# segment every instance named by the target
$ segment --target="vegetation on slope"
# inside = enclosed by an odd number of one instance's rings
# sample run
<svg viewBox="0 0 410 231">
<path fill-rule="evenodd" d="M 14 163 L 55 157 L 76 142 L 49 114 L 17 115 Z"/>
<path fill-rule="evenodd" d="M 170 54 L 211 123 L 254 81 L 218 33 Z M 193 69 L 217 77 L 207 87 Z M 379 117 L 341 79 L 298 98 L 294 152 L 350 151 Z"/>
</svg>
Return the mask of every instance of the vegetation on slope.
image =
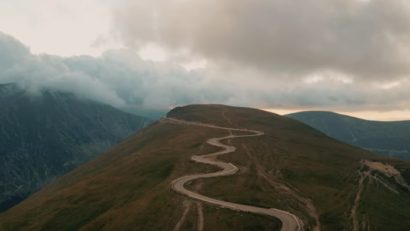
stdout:
<svg viewBox="0 0 410 231">
<path fill-rule="evenodd" d="M 233 176 L 194 181 L 189 187 L 207 195 L 221 199 L 264 207 L 274 207 L 290 211 L 303 219 L 307 230 L 312 230 L 320 226 L 321 230 L 351 230 L 352 226 L 351 212 L 358 189 L 360 162 L 364 159 L 389 163 L 401 171 L 406 181 L 410 182 L 410 162 L 380 157 L 334 140 L 303 124 L 290 119 L 254 109 L 229 107 L 218 105 L 194 105 L 172 110 L 167 116 L 176 118 L 231 127 L 247 128 L 264 131 L 265 135 L 257 138 L 235 139 L 230 142 L 239 150 L 222 158 L 240 167 L 240 173 Z M 77 169 L 0 216 L 0 230 L 172 230 L 181 219 L 187 199 L 173 192 L 170 187 L 171 181 L 181 176 L 192 173 L 214 171 L 211 167 L 194 163 L 188 158 L 194 154 L 204 154 L 216 149 L 205 144 L 207 138 L 225 136 L 227 131 L 208 128 L 158 122 L 145 129 L 139 134 L 125 141 L 97 159 Z M 397 230 L 401 227 L 410 227 L 410 193 L 403 189 L 398 195 L 385 190 L 378 190 L 377 200 L 369 195 L 368 190 L 375 186 L 371 183 L 365 182 L 365 188 L 359 206 L 359 222 L 368 224 L 362 230 Z M 203 205 L 204 230 L 278 230 L 280 225 L 274 219 Z M 180 230 L 194 230 L 198 223 L 198 211 L 193 207 L 186 215 L 185 222 L 181 225 Z"/>
</svg>

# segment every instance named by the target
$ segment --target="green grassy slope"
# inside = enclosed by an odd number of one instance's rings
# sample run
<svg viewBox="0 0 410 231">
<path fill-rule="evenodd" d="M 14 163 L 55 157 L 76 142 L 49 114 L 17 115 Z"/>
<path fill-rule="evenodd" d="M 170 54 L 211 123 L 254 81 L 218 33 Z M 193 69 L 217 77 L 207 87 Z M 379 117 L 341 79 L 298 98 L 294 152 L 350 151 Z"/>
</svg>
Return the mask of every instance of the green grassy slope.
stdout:
<svg viewBox="0 0 410 231">
<path fill-rule="evenodd" d="M 180 219 L 184 211 L 184 203 L 188 200 L 170 190 L 170 182 L 178 177 L 192 173 L 212 171 L 211 167 L 194 163 L 188 159 L 193 154 L 204 154 L 216 149 L 204 144 L 207 138 L 227 135 L 227 131 L 157 122 L 139 134 L 127 140 L 97 159 L 77 169 L 0 216 L 0 230 L 172 230 Z M 175 109 L 168 114 L 171 117 L 232 127 L 242 127 L 264 131 L 266 136 L 231 140 L 239 151 L 220 157 L 239 166 L 240 171 L 237 175 L 193 182 L 189 187 L 213 197 L 236 202 L 266 207 L 275 207 L 288 210 L 299 216 L 310 230 L 320 222 L 322 230 L 351 230 L 350 213 L 358 187 L 360 159 L 368 159 L 389 162 L 403 172 L 403 177 L 410 183 L 410 163 L 408 162 L 380 157 L 334 140 L 303 124 L 290 119 L 254 109 L 230 107 L 218 105 L 195 105 Z M 385 190 L 377 190 L 377 197 L 368 192 L 374 187 L 380 187 L 374 183 L 366 183 L 359 209 L 359 220 L 364 221 L 374 230 L 397 230 L 401 227 L 410 227 L 410 193 L 403 189 L 397 195 Z M 204 204 L 203 208 L 204 220 L 204 230 L 279 230 L 280 223 L 274 219 L 212 207 Z M 186 221 L 179 230 L 195 230 L 198 219 L 196 207 L 192 207 L 186 215 Z M 315 213 L 308 209 L 304 202 L 309 203 L 315 208 Z"/>
</svg>

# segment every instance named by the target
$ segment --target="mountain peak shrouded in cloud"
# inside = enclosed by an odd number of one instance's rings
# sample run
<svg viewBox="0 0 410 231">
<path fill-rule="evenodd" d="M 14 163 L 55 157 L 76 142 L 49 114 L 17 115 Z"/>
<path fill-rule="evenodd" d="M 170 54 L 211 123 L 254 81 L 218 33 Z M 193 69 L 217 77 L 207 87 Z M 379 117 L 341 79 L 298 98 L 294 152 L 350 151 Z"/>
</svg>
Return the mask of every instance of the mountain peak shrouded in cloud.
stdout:
<svg viewBox="0 0 410 231">
<path fill-rule="evenodd" d="M 114 50 L 108 51 L 98 58 L 87 56 L 75 56 L 66 58 L 49 55 L 32 55 L 25 46 L 11 37 L 0 33 L 0 58 L 2 70 L 0 74 L 0 83 L 15 83 L 33 93 L 43 89 L 53 89 L 73 93 L 78 96 L 133 110 L 164 111 L 168 110 L 170 105 L 181 103 L 185 104 L 196 101 L 211 100 L 215 95 L 205 91 L 205 85 L 198 76 L 178 66 L 165 63 L 159 63 L 144 61 L 132 50 Z"/>
<path fill-rule="evenodd" d="M 142 60 L 135 51 L 126 49 L 105 51 L 100 57 L 84 56 L 62 57 L 44 54 L 40 55 L 32 54 L 29 49 L 20 42 L 12 37 L 0 32 L 0 66 L 2 70 L 0 74 L 0 83 L 14 83 L 34 94 L 43 89 L 51 89 L 73 93 L 78 96 L 98 101 L 133 111 L 143 113 L 144 111 L 155 112 L 167 111 L 172 105 L 187 104 L 194 102 L 205 102 L 218 101 L 228 97 L 210 88 L 216 83 L 208 78 L 204 79 L 200 74 L 189 71 L 173 63 L 161 63 Z"/>
<path fill-rule="evenodd" d="M 408 90 L 410 82 L 406 79 L 398 80 L 399 84 L 387 89 L 370 81 L 354 82 L 330 71 L 311 74 L 298 79 L 292 78 L 269 78 L 253 70 L 221 67 L 211 63 L 206 68 L 190 71 L 185 69 L 177 63 L 168 61 L 164 62 L 143 61 L 133 49 L 111 50 L 98 57 L 84 56 L 62 57 L 50 55 L 33 55 L 26 46 L 9 36 L 1 33 L 0 40 L 0 57 L 2 69 L 0 73 L 0 83 L 17 83 L 20 87 L 24 87 L 34 94 L 42 89 L 51 89 L 73 93 L 78 96 L 112 105 L 142 114 L 165 111 L 174 106 L 195 103 L 221 103 L 237 105 L 255 105 L 262 108 L 287 107 L 314 107 L 341 108 L 351 110 L 375 109 L 380 110 L 399 110 L 407 105 L 410 94 Z"/>
<path fill-rule="evenodd" d="M 8 35 L 3 33 L 0 30 L 0 68 L 3 70 L 18 62 L 22 62 L 21 61 L 30 54 L 30 50 L 26 47 L 21 43 L 12 37 Z"/>
<path fill-rule="evenodd" d="M 35 92 L 42 88 L 50 88 L 71 92 L 81 97 L 89 98 L 133 111 L 167 111 L 171 106 L 195 103 L 217 103 L 273 109 L 304 109 L 333 110 L 346 112 L 371 111 L 403 111 L 410 108 L 410 3 L 402 0 L 385 1 L 381 0 L 316 0 L 298 1 L 262 0 L 257 2 L 249 0 L 199 0 L 193 1 L 169 0 L 135 1 L 106 1 L 103 9 L 110 8 L 111 35 L 95 33 L 95 42 L 89 46 L 99 46 L 107 40 L 115 40 L 123 49 L 106 51 L 97 57 L 85 56 L 63 57 L 45 54 L 39 55 L 30 52 L 30 43 L 26 46 L 9 36 L 2 34 L 0 38 L 0 68 L 0 83 L 14 82 Z M 79 19 L 82 11 L 75 13 Z M 70 38 L 63 42 L 70 44 Z"/>
</svg>

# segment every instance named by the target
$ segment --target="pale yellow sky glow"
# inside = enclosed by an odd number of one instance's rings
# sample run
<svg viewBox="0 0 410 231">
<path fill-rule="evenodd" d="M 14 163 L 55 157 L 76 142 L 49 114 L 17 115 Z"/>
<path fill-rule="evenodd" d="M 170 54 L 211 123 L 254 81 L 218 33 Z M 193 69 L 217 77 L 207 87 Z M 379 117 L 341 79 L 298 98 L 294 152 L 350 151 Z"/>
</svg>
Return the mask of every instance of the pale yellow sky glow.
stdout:
<svg viewBox="0 0 410 231">
<path fill-rule="evenodd" d="M 337 113 L 351 116 L 359 118 L 368 120 L 383 121 L 393 121 L 410 120 L 410 110 L 403 110 L 381 111 L 371 111 L 371 110 L 351 112 L 351 111 L 336 110 L 314 109 L 285 109 L 275 108 L 272 108 L 268 109 L 261 109 L 267 111 L 281 115 L 284 115 L 297 112 L 306 111 L 332 111 Z"/>
</svg>

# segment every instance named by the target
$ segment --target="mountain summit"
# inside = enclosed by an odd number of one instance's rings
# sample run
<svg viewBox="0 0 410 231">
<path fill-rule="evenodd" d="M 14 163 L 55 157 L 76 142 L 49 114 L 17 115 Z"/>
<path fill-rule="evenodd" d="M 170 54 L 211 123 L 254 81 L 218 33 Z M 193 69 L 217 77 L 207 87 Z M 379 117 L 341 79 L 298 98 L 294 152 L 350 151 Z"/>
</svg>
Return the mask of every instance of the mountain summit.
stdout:
<svg viewBox="0 0 410 231">
<path fill-rule="evenodd" d="M 410 162 L 385 158 L 337 141 L 297 121 L 260 110 L 219 105 L 191 105 L 172 109 L 165 118 L 151 125 L 96 159 L 76 169 L 8 211 L 0 215 L 0 230 L 207 230 L 395 230 L 406 230 L 410 225 Z"/>
</svg>

